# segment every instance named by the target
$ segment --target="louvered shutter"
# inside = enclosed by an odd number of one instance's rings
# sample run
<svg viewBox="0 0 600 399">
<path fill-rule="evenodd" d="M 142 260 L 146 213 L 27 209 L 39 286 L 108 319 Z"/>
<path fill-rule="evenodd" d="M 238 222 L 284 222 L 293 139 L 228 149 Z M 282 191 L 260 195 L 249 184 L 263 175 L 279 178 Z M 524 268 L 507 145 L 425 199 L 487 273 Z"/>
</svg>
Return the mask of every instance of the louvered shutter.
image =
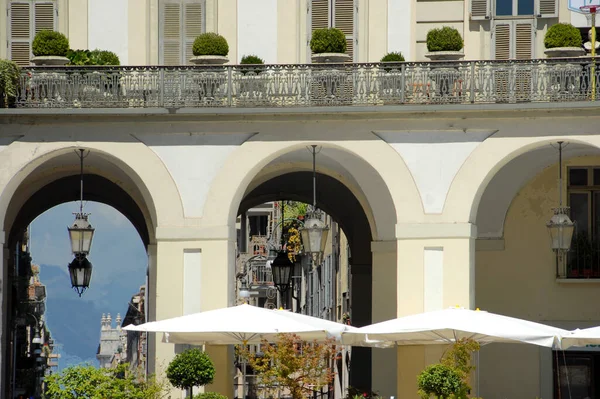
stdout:
<svg viewBox="0 0 600 399">
<path fill-rule="evenodd" d="M 9 6 L 9 55 L 11 60 L 22 66 L 26 66 L 30 64 L 31 46 L 31 8 L 29 3 L 21 2 L 11 2 Z"/>
<path fill-rule="evenodd" d="M 352 57 L 353 57 L 354 43 L 354 0 L 334 0 L 334 5 L 333 9 L 334 15 L 333 22 L 334 22 L 333 26 L 341 30 L 346 35 L 347 48 L 346 53 Z"/>
<path fill-rule="evenodd" d="M 43 30 L 55 30 L 55 15 L 56 11 L 54 2 L 38 2 L 40 1 L 34 3 L 34 35 Z"/>
<path fill-rule="evenodd" d="M 317 29 L 329 28 L 330 24 L 330 0 L 312 0 L 311 5 L 311 13 L 310 17 L 311 27 L 311 32 Z"/>
<path fill-rule="evenodd" d="M 511 58 L 511 26 L 512 25 L 508 24 L 499 23 L 495 25 L 494 34 L 494 59 L 499 60 L 507 60 Z"/>
<path fill-rule="evenodd" d="M 480 20 L 489 19 L 490 0 L 471 0 L 470 5 L 470 14 L 471 20 Z"/>
<path fill-rule="evenodd" d="M 163 0 L 161 10 L 161 63 L 164 65 L 181 65 L 183 56 L 182 45 L 182 9 L 180 0 Z"/>
<path fill-rule="evenodd" d="M 519 60 L 531 59 L 533 55 L 533 28 L 532 23 L 526 23 L 516 22 L 515 33 L 515 58 Z"/>
<path fill-rule="evenodd" d="M 537 10 L 536 15 L 542 18 L 553 18 L 558 17 L 558 0 L 537 0 L 536 2 Z"/>
<path fill-rule="evenodd" d="M 183 64 L 190 64 L 189 60 L 193 57 L 193 53 L 192 49 L 194 40 L 202 33 L 203 19 L 203 11 L 201 2 L 188 0 L 184 4 L 183 12 L 184 30 L 183 34 L 185 42 L 183 60 Z"/>
</svg>

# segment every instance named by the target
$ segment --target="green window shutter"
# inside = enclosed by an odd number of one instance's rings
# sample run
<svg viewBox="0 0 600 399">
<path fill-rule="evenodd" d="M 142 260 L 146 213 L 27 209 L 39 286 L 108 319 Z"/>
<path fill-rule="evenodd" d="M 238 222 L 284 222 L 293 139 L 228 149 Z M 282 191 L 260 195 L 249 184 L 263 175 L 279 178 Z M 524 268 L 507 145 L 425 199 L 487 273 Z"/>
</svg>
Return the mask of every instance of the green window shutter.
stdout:
<svg viewBox="0 0 600 399">
<path fill-rule="evenodd" d="M 25 66 L 30 65 L 32 32 L 31 31 L 31 5 L 27 2 L 12 1 L 9 5 L 9 58 L 21 66 Z"/>
<path fill-rule="evenodd" d="M 184 56 L 182 64 L 190 64 L 189 60 L 193 57 L 193 53 L 192 49 L 194 40 L 203 32 L 203 10 L 202 3 L 196 0 L 186 0 L 183 5 L 183 19 L 184 23 L 183 36 L 185 41 L 184 46 Z"/>
<path fill-rule="evenodd" d="M 183 56 L 182 45 L 182 7 L 181 0 L 163 0 L 161 4 L 160 13 L 160 58 L 161 64 L 170 66 L 175 65 L 181 65 Z"/>
</svg>

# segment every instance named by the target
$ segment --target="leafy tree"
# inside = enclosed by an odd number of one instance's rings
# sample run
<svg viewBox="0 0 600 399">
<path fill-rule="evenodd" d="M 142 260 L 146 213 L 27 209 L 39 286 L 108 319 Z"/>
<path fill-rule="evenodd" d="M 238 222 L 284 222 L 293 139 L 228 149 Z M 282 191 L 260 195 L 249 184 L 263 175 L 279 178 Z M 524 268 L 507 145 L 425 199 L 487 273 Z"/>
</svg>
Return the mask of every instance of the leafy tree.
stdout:
<svg viewBox="0 0 600 399">
<path fill-rule="evenodd" d="M 192 388 L 195 386 L 203 386 L 212 383 L 215 375 L 215 369 L 209 355 L 197 348 L 193 348 L 178 354 L 170 363 L 166 372 L 167 377 L 173 386 L 183 389 L 189 389 L 193 398 Z"/>
<path fill-rule="evenodd" d="M 247 347 L 237 347 L 240 355 L 247 358 L 249 364 L 256 373 L 260 384 L 270 389 L 275 389 L 282 386 L 287 388 L 294 399 L 302 399 L 305 395 L 328 385 L 333 381 L 334 373 L 332 369 L 335 353 L 334 339 L 329 340 L 323 343 L 301 341 L 296 334 L 279 334 L 277 343 L 273 345 L 264 340 L 261 346 L 262 354 L 251 353 Z"/>
<path fill-rule="evenodd" d="M 79 365 L 66 368 L 60 373 L 53 374 L 45 378 L 46 388 L 45 399 L 100 399 L 104 398 L 121 399 L 161 399 L 166 387 L 164 382 L 159 382 L 151 376 L 146 382 L 140 373 L 129 370 L 128 364 L 122 364 L 114 369 L 101 369 L 88 365 Z"/>
</svg>

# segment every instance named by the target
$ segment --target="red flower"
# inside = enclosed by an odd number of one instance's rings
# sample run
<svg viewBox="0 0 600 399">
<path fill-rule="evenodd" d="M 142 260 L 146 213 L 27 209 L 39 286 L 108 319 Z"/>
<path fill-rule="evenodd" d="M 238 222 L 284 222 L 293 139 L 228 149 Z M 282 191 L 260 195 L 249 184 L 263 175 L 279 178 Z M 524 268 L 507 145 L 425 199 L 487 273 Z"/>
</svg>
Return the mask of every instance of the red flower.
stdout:
<svg viewBox="0 0 600 399">
<path fill-rule="evenodd" d="M 363 397 L 367 397 L 368 396 L 366 392 L 364 394 L 363 392 Z"/>
</svg>

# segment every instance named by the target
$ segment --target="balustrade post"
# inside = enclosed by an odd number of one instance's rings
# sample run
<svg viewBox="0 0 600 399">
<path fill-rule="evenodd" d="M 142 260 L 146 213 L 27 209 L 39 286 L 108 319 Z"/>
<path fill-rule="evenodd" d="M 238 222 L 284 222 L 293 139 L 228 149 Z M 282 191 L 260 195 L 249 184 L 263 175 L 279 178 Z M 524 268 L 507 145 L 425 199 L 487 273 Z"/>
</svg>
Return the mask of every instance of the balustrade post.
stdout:
<svg viewBox="0 0 600 399">
<path fill-rule="evenodd" d="M 159 68 L 159 107 L 164 107 L 164 92 L 165 88 L 164 73 L 164 68 L 160 67 Z"/>
<path fill-rule="evenodd" d="M 405 96 L 406 72 L 406 65 L 404 62 L 401 67 L 401 103 L 404 103 L 405 101 Z"/>
<path fill-rule="evenodd" d="M 470 102 L 473 103 L 475 102 L 475 61 L 470 61 L 470 75 L 471 73 L 470 82 Z"/>
<path fill-rule="evenodd" d="M 232 66 L 227 66 L 228 70 L 228 78 L 227 93 L 228 103 L 228 107 L 232 107 Z"/>
</svg>

